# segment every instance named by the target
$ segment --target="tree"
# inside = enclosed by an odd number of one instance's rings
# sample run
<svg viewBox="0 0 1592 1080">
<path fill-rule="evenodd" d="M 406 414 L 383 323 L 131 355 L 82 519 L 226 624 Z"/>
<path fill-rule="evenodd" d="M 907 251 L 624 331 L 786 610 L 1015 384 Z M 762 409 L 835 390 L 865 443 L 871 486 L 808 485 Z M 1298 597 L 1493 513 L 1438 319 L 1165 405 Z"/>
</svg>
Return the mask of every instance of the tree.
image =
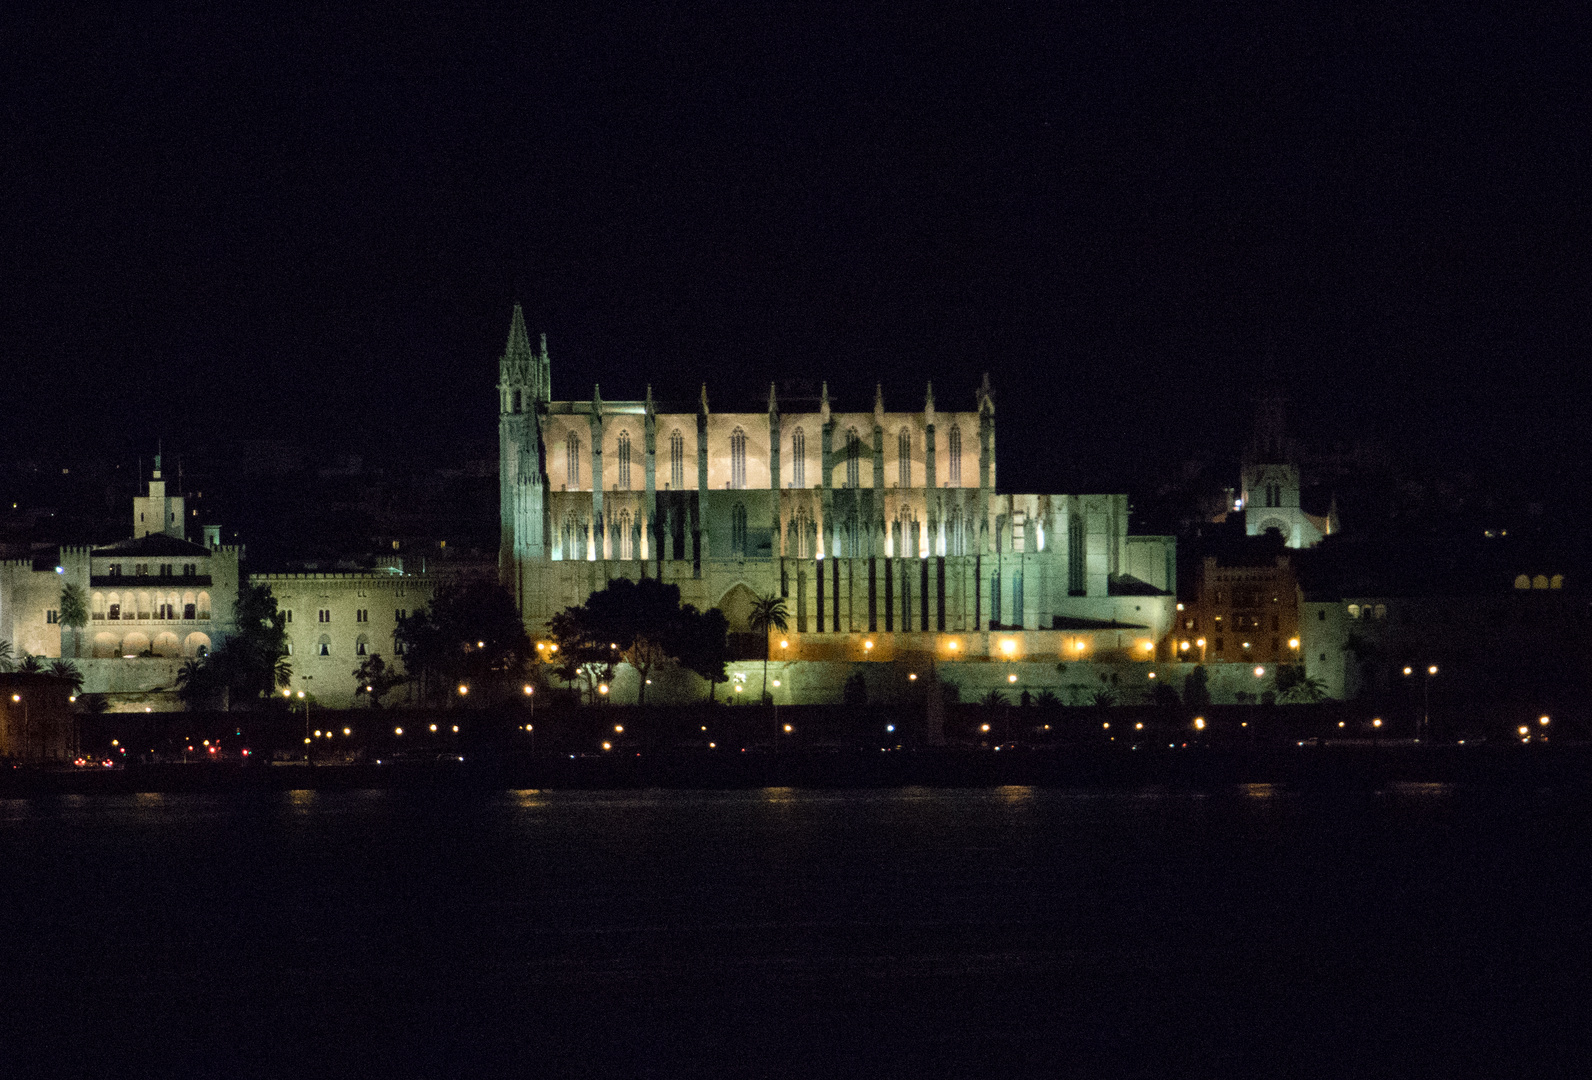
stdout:
<svg viewBox="0 0 1592 1080">
<path fill-rule="evenodd" d="M 695 613 L 688 616 L 681 604 L 679 587 L 648 578 L 638 582 L 622 579 L 613 580 L 603 589 L 591 594 L 578 618 L 584 621 L 588 635 L 599 649 L 605 641 L 623 662 L 629 663 L 639 676 L 638 703 L 645 704 L 646 685 L 652 672 L 666 663 L 678 662 L 690 632 L 689 624 Z"/>
<path fill-rule="evenodd" d="M 50 664 L 49 673 L 67 682 L 71 688 L 71 695 L 75 697 L 81 689 L 85 678 L 82 673 L 73 663 L 65 659 L 59 659 Z"/>
<path fill-rule="evenodd" d="M 0 672 L 10 672 L 14 670 L 15 664 L 12 643 L 7 640 L 0 640 Z"/>
<path fill-rule="evenodd" d="M 991 709 L 1005 706 L 1009 703 L 1004 693 L 998 689 L 992 689 L 985 694 L 981 701 L 984 706 Z"/>
<path fill-rule="evenodd" d="M 42 659 L 32 654 L 24 654 L 21 660 L 16 666 L 17 671 L 27 674 L 40 674 L 46 669 Z"/>
<path fill-rule="evenodd" d="M 90 620 L 87 599 L 82 588 L 74 583 L 68 583 L 63 587 L 59 601 L 59 619 L 62 626 L 72 632 L 72 644 L 71 655 L 75 657 L 80 654 L 81 648 L 80 633 Z"/>
<path fill-rule="evenodd" d="M 767 678 L 770 648 L 768 636 L 770 630 L 775 629 L 782 633 L 788 631 L 788 610 L 783 599 L 773 594 L 769 594 L 754 601 L 748 620 L 753 632 L 763 634 L 765 649 L 762 700 L 768 701 Z"/>
<path fill-rule="evenodd" d="M 355 696 L 365 695 L 369 697 L 371 708 L 380 708 L 381 697 L 405 681 L 405 677 L 387 664 L 379 654 L 371 654 L 364 659 L 358 668 L 352 674 L 356 680 Z"/>
<path fill-rule="evenodd" d="M 1114 706 L 1117 700 L 1115 693 L 1108 689 L 1102 689 L 1094 692 L 1092 698 L 1092 702 L 1096 707 L 1107 708 Z"/>
<path fill-rule="evenodd" d="M 1326 695 L 1326 684 L 1321 678 L 1307 676 L 1303 665 L 1285 665 L 1277 668 L 1275 679 L 1278 700 L 1315 703 L 1324 699 Z"/>
<path fill-rule="evenodd" d="M 1053 690 L 1046 689 L 1040 692 L 1035 699 L 1035 704 L 1042 708 L 1054 708 L 1060 706 L 1060 700 Z"/>
<path fill-rule="evenodd" d="M 1208 687 L 1208 675 L 1204 667 L 1197 667 L 1184 679 L 1183 696 L 1184 705 L 1190 710 L 1199 711 L 1208 708 L 1211 703 L 1211 696 Z"/>
<path fill-rule="evenodd" d="M 599 686 L 612 678 L 613 667 L 618 658 L 617 643 L 603 639 L 595 618 L 586 605 L 574 605 L 556 614 L 549 620 L 549 632 L 557 649 L 551 662 L 553 670 L 567 685 L 575 686 L 578 682 L 584 686 L 588 703 L 595 704 Z"/>
<path fill-rule="evenodd" d="M 728 623 L 724 613 L 715 608 L 700 613 L 692 604 L 682 607 L 683 637 L 682 652 L 678 659 L 682 667 L 709 681 L 709 702 L 713 701 L 717 683 L 727 679 Z"/>
<path fill-rule="evenodd" d="M 235 632 L 220 648 L 211 653 L 197 669 L 215 682 L 201 680 L 197 695 L 202 698 L 217 688 L 222 692 L 223 708 L 228 708 L 233 697 L 255 702 L 272 697 L 278 689 L 290 685 L 292 669 L 286 642 L 285 619 L 268 585 L 242 587 L 234 607 Z"/>
<path fill-rule="evenodd" d="M 416 678 L 423 700 L 454 700 L 453 686 L 483 683 L 490 685 L 517 678 L 528 659 L 530 645 L 520 614 L 508 592 L 495 583 L 477 582 L 437 591 L 428 609 L 419 609 L 400 623 L 397 636 L 403 647 L 405 669 Z"/>
</svg>

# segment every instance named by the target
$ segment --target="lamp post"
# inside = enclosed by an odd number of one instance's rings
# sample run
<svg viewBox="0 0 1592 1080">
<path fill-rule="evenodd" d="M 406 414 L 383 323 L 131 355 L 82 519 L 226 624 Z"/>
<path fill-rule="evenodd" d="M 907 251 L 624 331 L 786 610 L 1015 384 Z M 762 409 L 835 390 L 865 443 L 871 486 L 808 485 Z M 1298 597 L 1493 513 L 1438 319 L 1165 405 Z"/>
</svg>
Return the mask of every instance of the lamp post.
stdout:
<svg viewBox="0 0 1592 1080">
<path fill-rule="evenodd" d="M 300 675 L 301 680 L 305 683 L 305 688 L 299 691 L 298 695 L 304 702 L 305 744 L 305 760 L 308 765 L 310 761 L 310 750 L 311 746 L 309 724 L 309 712 L 310 704 L 308 694 L 308 684 L 314 677 L 310 675 Z"/>
<path fill-rule="evenodd" d="M 23 721 L 20 744 L 24 758 L 26 757 L 28 737 L 30 728 L 30 722 L 27 699 L 19 693 L 13 693 L 12 698 L 13 703 L 21 703 L 23 711 Z"/>
<path fill-rule="evenodd" d="M 1420 741 L 1423 730 L 1429 731 L 1429 692 L 1431 679 L 1437 675 L 1439 670 L 1437 665 L 1428 665 L 1422 682 L 1423 690 L 1423 712 L 1416 730 L 1416 742 Z M 1412 666 L 1405 666 L 1402 673 L 1407 677 L 1411 676 L 1414 672 Z"/>
</svg>

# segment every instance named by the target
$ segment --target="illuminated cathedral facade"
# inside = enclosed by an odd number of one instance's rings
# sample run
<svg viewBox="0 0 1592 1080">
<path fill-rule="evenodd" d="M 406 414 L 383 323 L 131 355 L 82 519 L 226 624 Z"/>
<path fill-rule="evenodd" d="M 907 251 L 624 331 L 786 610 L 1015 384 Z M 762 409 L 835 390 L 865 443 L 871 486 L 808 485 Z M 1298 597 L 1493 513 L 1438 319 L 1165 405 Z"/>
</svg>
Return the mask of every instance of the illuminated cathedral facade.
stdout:
<svg viewBox="0 0 1592 1080">
<path fill-rule="evenodd" d="M 931 384 L 918 410 L 888 411 L 878 389 L 870 411 L 847 411 L 830 400 L 826 384 L 817 399 L 781 399 L 772 385 L 765 407 L 753 412 L 716 412 L 704 385 L 694 401 L 639 400 L 605 401 L 597 384 L 582 400 L 555 400 L 545 334 L 534 348 L 517 304 L 498 371 L 501 495 L 500 577 L 535 635 L 555 613 L 619 578 L 654 577 L 680 586 L 684 602 L 724 610 L 732 632 L 744 632 L 754 599 L 778 594 L 789 612 L 789 631 L 773 647 L 775 659 L 888 661 L 936 654 L 947 660 L 1134 657 L 1149 660 L 1171 624 L 1176 572 L 1173 538 L 1129 536 L 1127 496 L 1010 494 L 996 487 L 996 407 L 987 375 L 965 410 L 939 408 Z"/>
</svg>

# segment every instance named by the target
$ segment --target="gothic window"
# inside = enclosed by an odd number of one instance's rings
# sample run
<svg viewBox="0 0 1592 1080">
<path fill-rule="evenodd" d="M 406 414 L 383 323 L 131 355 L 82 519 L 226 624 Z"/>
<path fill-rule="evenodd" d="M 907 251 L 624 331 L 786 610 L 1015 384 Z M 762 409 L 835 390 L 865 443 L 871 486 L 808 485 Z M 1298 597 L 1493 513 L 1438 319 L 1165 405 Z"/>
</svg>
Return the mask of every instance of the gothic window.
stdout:
<svg viewBox="0 0 1592 1080">
<path fill-rule="evenodd" d="M 1084 595 L 1086 590 L 1085 569 L 1085 538 L 1084 523 L 1081 515 L 1073 514 L 1068 521 L 1068 587 L 1070 595 Z"/>
<path fill-rule="evenodd" d="M 676 428 L 670 435 L 670 483 L 673 490 L 684 490 L 684 443 L 682 433 Z"/>
<path fill-rule="evenodd" d="M 861 555 L 860 546 L 859 523 L 855 514 L 850 514 L 845 521 L 844 528 L 846 549 L 844 554 L 850 557 L 857 557 Z"/>
<path fill-rule="evenodd" d="M 964 528 L 962 511 L 960 507 L 952 509 L 949 517 L 948 544 L 949 548 L 948 555 L 959 556 L 965 554 L 963 547 Z"/>
<path fill-rule="evenodd" d="M 562 533 L 562 557 L 566 560 L 571 560 L 579 558 L 576 550 L 577 538 L 577 525 L 576 518 L 573 512 L 569 512 L 565 516 Z"/>
<path fill-rule="evenodd" d="M 736 503 L 732 509 L 731 522 L 731 545 L 732 555 L 739 557 L 744 557 L 746 553 L 747 541 L 747 514 L 744 504 Z"/>
<path fill-rule="evenodd" d="M 618 517 L 619 549 L 618 558 L 628 560 L 634 558 L 632 530 L 632 518 L 629 510 L 621 510 Z"/>
<path fill-rule="evenodd" d="M 631 442 L 628 431 L 620 431 L 617 445 L 618 455 L 618 486 L 620 490 L 629 490 L 631 481 Z"/>
<path fill-rule="evenodd" d="M 522 407 L 521 400 L 521 391 L 516 388 L 513 392 L 512 412 L 517 413 L 521 412 Z"/>
<path fill-rule="evenodd" d="M 367 635 L 360 634 L 356 641 L 356 655 L 362 657 L 369 655 L 368 640 Z"/>
<path fill-rule="evenodd" d="M 792 541 L 789 546 L 791 555 L 798 558 L 808 558 L 812 557 L 809 539 L 811 524 L 805 509 L 801 508 L 792 520 L 790 530 Z"/>
<path fill-rule="evenodd" d="M 857 489 L 860 485 L 860 438 L 856 428 L 848 428 L 846 436 L 846 488 Z"/>
<path fill-rule="evenodd" d="M 570 433 L 567 438 L 566 446 L 568 467 L 567 478 L 567 486 L 569 490 L 578 490 L 580 482 L 580 458 L 581 444 L 578 435 Z"/>
<path fill-rule="evenodd" d="M 330 648 L 331 642 L 329 636 L 323 634 L 320 636 L 317 648 L 317 655 L 324 657 L 330 656 L 331 652 Z"/>
<path fill-rule="evenodd" d="M 746 488 L 746 436 L 744 430 L 737 426 L 732 433 L 730 441 L 731 457 L 731 489 L 740 490 Z"/>
<path fill-rule="evenodd" d="M 949 486 L 961 486 L 962 439 L 959 427 L 953 426 L 950 430 L 948 437 L 949 455 Z"/>
<path fill-rule="evenodd" d="M 803 428 L 797 427 L 792 436 L 792 479 L 794 488 L 805 488 L 805 434 Z"/>
<path fill-rule="evenodd" d="M 898 454 L 899 484 L 900 488 L 909 488 L 911 484 L 911 437 L 908 429 L 902 427 L 898 439 Z"/>
</svg>

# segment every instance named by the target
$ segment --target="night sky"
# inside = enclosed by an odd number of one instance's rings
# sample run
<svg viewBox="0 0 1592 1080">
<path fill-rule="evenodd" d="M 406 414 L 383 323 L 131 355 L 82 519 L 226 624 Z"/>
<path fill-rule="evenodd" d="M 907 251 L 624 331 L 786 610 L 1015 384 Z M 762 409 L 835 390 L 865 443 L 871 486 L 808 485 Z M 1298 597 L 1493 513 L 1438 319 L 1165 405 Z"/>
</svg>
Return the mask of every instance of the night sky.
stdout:
<svg viewBox="0 0 1592 1080">
<path fill-rule="evenodd" d="M 246 435 L 300 438 L 317 451 L 450 458 L 495 435 L 494 371 L 515 297 L 550 338 L 557 396 L 640 397 L 690 397 L 705 379 L 716 408 L 763 402 L 771 378 L 827 378 L 839 403 L 866 409 L 880 380 L 890 408 L 919 408 L 928 377 L 943 407 L 967 407 L 985 369 L 999 391 L 1002 487 L 1016 490 L 1119 489 L 1189 457 L 1236 462 L 1266 356 L 1291 389 L 1296 433 L 1320 440 L 1377 439 L 1408 459 L 1517 477 L 1522 491 L 1581 484 L 1578 379 L 1588 354 L 1587 210 L 1589 89 L 1583 5 L 1189 5 L 1067 14 L 1059 5 L 891 5 L 902 14 L 859 13 L 860 5 L 626 4 L 574 14 L 546 5 L 442 11 L 376 3 L 335 16 L 268 6 L 155 3 L 0 11 L 0 323 L 6 455 L 146 453 Z"/>
</svg>

